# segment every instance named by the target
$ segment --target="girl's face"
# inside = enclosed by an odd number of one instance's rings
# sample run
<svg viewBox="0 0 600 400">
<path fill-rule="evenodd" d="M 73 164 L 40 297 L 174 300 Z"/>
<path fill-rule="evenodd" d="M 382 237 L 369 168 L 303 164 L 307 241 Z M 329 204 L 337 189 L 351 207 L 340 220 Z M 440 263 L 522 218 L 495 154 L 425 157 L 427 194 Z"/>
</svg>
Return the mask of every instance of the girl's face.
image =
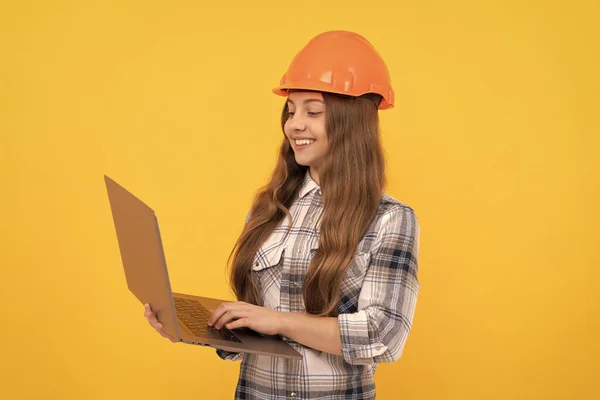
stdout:
<svg viewBox="0 0 600 400">
<path fill-rule="evenodd" d="M 325 127 L 325 117 L 326 107 L 321 93 L 315 92 L 291 92 L 288 97 L 287 102 L 289 113 L 289 117 L 285 123 L 284 128 L 284 132 L 294 151 L 296 162 L 301 165 L 310 167 L 311 172 L 317 173 L 328 150 L 328 144 L 327 135 Z"/>
</svg>

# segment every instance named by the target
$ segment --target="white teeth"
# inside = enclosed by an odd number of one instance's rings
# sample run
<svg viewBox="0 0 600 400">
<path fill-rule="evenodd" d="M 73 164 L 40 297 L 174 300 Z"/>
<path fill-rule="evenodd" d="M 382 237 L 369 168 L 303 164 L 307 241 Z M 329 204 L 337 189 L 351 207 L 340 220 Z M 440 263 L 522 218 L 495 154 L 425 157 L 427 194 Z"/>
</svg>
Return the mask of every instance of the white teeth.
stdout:
<svg viewBox="0 0 600 400">
<path fill-rule="evenodd" d="M 295 140 L 296 145 L 306 145 L 310 144 L 314 142 L 314 140 L 308 139 L 305 139 L 301 140 Z"/>
</svg>

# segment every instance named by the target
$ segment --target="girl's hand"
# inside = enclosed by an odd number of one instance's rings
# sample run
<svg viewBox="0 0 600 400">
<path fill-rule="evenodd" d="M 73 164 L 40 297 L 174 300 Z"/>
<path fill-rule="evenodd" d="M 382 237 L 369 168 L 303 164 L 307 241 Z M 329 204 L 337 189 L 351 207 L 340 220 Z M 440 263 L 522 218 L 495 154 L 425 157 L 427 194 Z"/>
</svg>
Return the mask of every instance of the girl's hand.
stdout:
<svg viewBox="0 0 600 400">
<path fill-rule="evenodd" d="M 145 310 L 144 315 L 151 326 L 163 337 L 168 339 L 173 342 L 177 341 L 169 335 L 164 329 L 163 326 L 157 319 L 149 304 L 146 303 L 144 306 Z"/>
<path fill-rule="evenodd" d="M 208 325 L 220 330 L 224 326 L 228 329 L 233 329 L 245 327 L 266 335 L 276 335 L 280 333 L 282 321 L 282 313 L 275 310 L 254 305 L 243 302 L 230 302 L 226 303 L 222 303 L 213 313 L 209 320 Z"/>
</svg>

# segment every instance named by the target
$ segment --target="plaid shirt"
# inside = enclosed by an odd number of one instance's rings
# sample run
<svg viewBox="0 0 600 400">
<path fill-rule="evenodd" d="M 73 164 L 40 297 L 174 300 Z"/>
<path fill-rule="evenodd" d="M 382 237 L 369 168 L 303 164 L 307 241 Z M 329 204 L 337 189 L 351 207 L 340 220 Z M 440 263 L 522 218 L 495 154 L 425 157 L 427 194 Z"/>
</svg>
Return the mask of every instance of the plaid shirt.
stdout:
<svg viewBox="0 0 600 400">
<path fill-rule="evenodd" d="M 283 338 L 305 356 L 302 361 L 251 354 L 241 354 L 217 350 L 217 354 L 224 359 L 242 361 L 235 399 L 325 399 L 354 400 L 375 398 L 374 374 L 378 363 L 395 361 L 400 357 L 411 328 L 417 298 L 420 286 L 417 278 L 419 225 L 413 209 L 385 194 L 380 203 L 377 216 L 359 243 L 357 251 L 342 282 L 338 321 L 341 334 L 342 356 L 321 352 Z M 287 221 L 283 221 L 259 249 L 252 269 L 259 279 L 264 306 L 284 312 L 305 312 L 302 294 L 302 283 L 312 257 L 318 247 L 320 228 L 316 224 L 323 208 L 320 188 L 307 172 L 299 197 L 290 208 L 293 223 L 291 231 L 287 233 Z"/>
</svg>

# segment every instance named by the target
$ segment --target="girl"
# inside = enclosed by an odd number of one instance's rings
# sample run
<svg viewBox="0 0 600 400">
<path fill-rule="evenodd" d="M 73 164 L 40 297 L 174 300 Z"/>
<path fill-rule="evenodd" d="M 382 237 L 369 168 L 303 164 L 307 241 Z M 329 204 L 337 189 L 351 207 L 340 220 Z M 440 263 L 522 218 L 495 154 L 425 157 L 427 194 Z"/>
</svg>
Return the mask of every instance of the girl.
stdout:
<svg viewBox="0 0 600 400">
<path fill-rule="evenodd" d="M 378 110 L 392 108 L 394 95 L 386 66 L 371 44 L 361 36 L 347 31 L 332 31 L 316 36 L 295 57 L 275 93 L 287 97 L 281 117 L 284 138 L 275 170 L 269 182 L 258 194 L 252 206 L 245 226 L 231 254 L 231 286 L 239 302 L 224 303 L 214 312 L 208 324 L 218 329 L 247 327 L 266 335 L 280 335 L 305 356 L 301 361 L 250 354 L 239 354 L 216 350 L 222 359 L 242 360 L 235 399 L 371 399 L 375 397 L 374 373 L 378 363 L 395 361 L 400 357 L 411 328 L 419 287 L 417 278 L 419 226 L 413 209 L 384 193 L 385 182 L 384 159 L 379 136 Z M 168 337 L 147 305 L 145 316 L 158 333 Z"/>
</svg>

